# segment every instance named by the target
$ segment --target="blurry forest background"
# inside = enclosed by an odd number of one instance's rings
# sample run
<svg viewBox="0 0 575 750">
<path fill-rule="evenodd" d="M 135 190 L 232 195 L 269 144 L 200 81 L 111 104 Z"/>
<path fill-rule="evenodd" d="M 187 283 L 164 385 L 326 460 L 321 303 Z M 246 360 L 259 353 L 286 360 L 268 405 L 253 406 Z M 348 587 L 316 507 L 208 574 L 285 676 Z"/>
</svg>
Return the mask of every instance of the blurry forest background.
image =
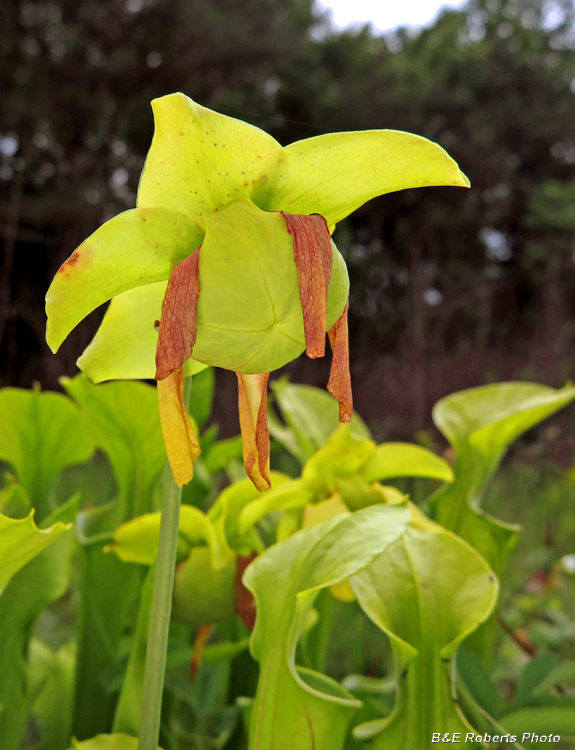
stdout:
<svg viewBox="0 0 575 750">
<path fill-rule="evenodd" d="M 401 192 L 373 200 L 337 227 L 336 242 L 348 262 L 352 287 L 350 327 L 353 384 L 357 408 L 379 437 L 410 438 L 430 424 L 430 406 L 448 392 L 501 379 L 531 379 L 558 387 L 575 375 L 575 17 L 572 0 L 471 0 L 463 10 L 444 10 L 433 26 L 416 33 L 404 29 L 378 36 L 369 27 L 339 32 L 306 0 L 1 0 L 0 17 L 0 384 L 58 389 L 58 377 L 75 373 L 75 360 L 93 336 L 104 310 L 97 311 L 74 332 L 56 357 L 45 346 L 44 294 L 59 265 L 101 222 L 134 205 L 138 179 L 154 128 L 149 100 L 179 89 L 203 105 L 266 129 L 283 144 L 331 131 L 382 128 L 408 130 L 444 145 L 472 181 L 472 189 L 430 188 Z M 216 414 L 224 435 L 237 433 L 235 378 L 219 371 Z M 301 360 L 287 367 L 294 381 L 325 384 L 330 362 Z"/>
</svg>

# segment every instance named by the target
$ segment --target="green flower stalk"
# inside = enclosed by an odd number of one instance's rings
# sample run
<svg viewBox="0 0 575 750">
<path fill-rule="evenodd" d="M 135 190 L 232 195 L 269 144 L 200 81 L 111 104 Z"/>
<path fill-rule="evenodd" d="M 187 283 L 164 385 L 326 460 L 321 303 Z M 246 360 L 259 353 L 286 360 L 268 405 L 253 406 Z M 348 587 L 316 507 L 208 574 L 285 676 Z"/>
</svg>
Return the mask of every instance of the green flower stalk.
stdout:
<svg viewBox="0 0 575 750">
<path fill-rule="evenodd" d="M 181 93 L 154 99 L 155 133 L 139 185 L 136 209 L 125 211 L 104 224 L 80 246 L 60 268 L 47 294 L 47 341 L 54 352 L 73 328 L 97 306 L 112 300 L 98 333 L 77 363 L 94 382 L 117 378 L 156 378 L 163 431 L 174 478 L 180 487 L 190 481 L 199 447 L 183 404 L 183 377 L 211 364 L 238 373 L 240 419 L 247 473 L 260 491 L 270 488 L 266 396 L 268 373 L 306 352 L 313 358 L 324 355 L 326 332 L 334 354 L 328 388 L 340 403 L 340 421 L 349 421 L 352 410 L 347 334 L 347 303 L 349 287 L 346 265 L 331 238 L 334 226 L 369 199 L 395 190 L 430 185 L 469 186 L 468 180 L 442 148 L 419 136 L 392 130 L 333 133 L 282 146 L 262 130 L 199 106 Z"/>
</svg>

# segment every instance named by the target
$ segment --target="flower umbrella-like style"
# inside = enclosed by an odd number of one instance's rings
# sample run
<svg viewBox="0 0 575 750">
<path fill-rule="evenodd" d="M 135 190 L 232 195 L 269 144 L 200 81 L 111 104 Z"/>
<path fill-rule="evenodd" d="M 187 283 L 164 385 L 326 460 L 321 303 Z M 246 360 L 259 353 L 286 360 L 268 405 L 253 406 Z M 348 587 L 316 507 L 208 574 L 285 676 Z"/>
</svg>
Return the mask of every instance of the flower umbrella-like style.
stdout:
<svg viewBox="0 0 575 750">
<path fill-rule="evenodd" d="M 82 244 L 60 268 L 47 294 L 47 342 L 55 352 L 73 328 L 96 307 L 112 300 L 99 330 L 77 364 L 95 382 L 118 378 L 157 378 L 160 413 L 167 451 L 176 483 L 181 487 L 191 479 L 199 447 L 183 402 L 183 378 L 209 364 L 232 370 L 238 375 L 240 421 L 247 473 L 260 491 L 270 487 L 266 397 L 268 374 L 306 351 L 313 358 L 324 355 L 326 331 L 333 351 L 328 390 L 340 401 L 340 421 L 350 421 L 352 409 L 347 336 L 348 278 L 345 264 L 330 235 L 337 223 L 372 197 L 396 190 L 431 185 L 469 186 L 467 179 L 443 149 L 424 138 L 399 131 L 385 130 L 333 133 L 296 142 L 285 148 L 260 129 L 200 106 L 181 93 L 154 99 L 155 133 L 139 185 L 136 209 L 125 211 L 104 224 Z"/>
</svg>

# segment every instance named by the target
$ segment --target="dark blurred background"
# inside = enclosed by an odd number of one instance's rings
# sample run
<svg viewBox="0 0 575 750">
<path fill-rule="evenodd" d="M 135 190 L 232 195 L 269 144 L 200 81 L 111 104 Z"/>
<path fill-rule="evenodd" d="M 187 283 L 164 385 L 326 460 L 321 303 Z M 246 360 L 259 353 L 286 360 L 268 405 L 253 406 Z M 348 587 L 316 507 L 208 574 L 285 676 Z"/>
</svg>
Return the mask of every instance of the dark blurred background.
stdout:
<svg viewBox="0 0 575 750">
<path fill-rule="evenodd" d="M 337 227 L 336 241 L 348 264 L 351 278 L 350 332 L 353 382 L 357 408 L 379 436 L 408 437 L 429 426 L 431 405 L 440 397 L 455 390 L 501 379 L 530 379 L 558 387 L 575 375 L 575 16 L 572 0 L 473 0 L 461 10 L 445 10 L 432 26 L 416 33 L 405 29 L 377 36 L 370 27 L 340 32 L 306 0 L 1 0 L 0 11 L 0 386 L 30 387 L 37 380 L 45 388 L 58 388 L 58 377 L 76 372 L 75 360 L 92 337 L 104 312 L 100 309 L 80 325 L 55 357 L 45 345 L 44 295 L 57 268 L 84 238 L 111 216 L 134 205 L 138 179 L 153 131 L 150 99 L 178 90 L 216 111 L 247 120 L 269 132 L 283 144 L 330 131 L 382 128 L 406 129 L 442 144 L 471 179 L 472 189 L 438 188 L 404 191 L 373 200 Z M 218 373 L 217 414 L 224 435 L 237 433 L 235 376 Z M 301 359 L 287 368 L 294 380 L 324 385 L 330 363 Z"/>
</svg>

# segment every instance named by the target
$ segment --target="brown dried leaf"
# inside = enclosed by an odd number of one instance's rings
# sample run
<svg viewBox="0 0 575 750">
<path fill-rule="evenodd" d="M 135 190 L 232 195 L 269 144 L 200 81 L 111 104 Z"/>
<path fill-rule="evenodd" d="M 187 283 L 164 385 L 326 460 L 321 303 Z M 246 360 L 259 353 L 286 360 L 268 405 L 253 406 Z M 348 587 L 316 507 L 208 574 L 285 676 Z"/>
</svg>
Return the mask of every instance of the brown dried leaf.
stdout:
<svg viewBox="0 0 575 750">
<path fill-rule="evenodd" d="M 176 266 L 170 277 L 163 303 L 156 354 L 156 380 L 162 380 L 182 365 L 192 354 L 197 332 L 196 318 L 198 298 L 200 293 L 199 278 L 199 247 L 191 255 Z"/>
<path fill-rule="evenodd" d="M 269 470 L 270 460 L 270 447 L 267 414 L 267 386 L 269 378 L 269 373 L 261 374 L 245 374 L 237 373 L 238 381 L 238 397 L 239 415 L 245 468 L 248 475 L 258 490 L 263 491 L 268 490 L 271 486 Z"/>
<path fill-rule="evenodd" d="M 329 379 L 327 389 L 339 401 L 339 422 L 350 422 L 353 411 L 353 402 L 349 364 L 349 349 L 347 316 L 349 304 L 348 301 L 339 319 L 329 331 L 329 338 L 333 353 Z"/>
<path fill-rule="evenodd" d="M 183 397 L 183 366 L 158 382 L 158 401 L 161 425 L 168 458 L 176 484 L 181 488 L 193 478 L 193 464 L 201 451 L 190 421 Z"/>
<path fill-rule="evenodd" d="M 293 236 L 294 256 L 297 269 L 304 324 L 306 351 L 310 358 L 316 358 L 325 355 L 325 340 L 328 291 L 332 268 L 332 245 L 328 227 L 324 218 L 318 214 L 307 215 L 290 214 L 282 211 L 288 231 Z"/>
</svg>

